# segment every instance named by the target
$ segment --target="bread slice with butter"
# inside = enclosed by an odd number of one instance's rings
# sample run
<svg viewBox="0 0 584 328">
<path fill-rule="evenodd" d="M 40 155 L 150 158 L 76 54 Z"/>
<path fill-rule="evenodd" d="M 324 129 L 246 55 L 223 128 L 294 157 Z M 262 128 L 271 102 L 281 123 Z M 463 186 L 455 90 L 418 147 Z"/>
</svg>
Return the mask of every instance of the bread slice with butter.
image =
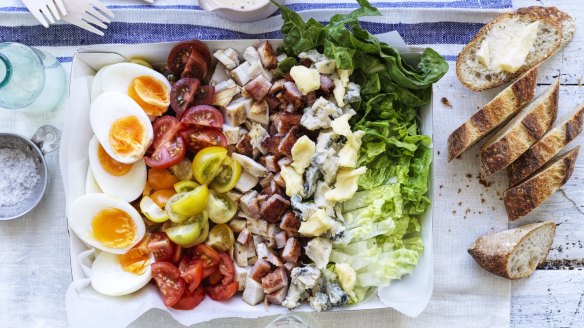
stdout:
<svg viewBox="0 0 584 328">
<path fill-rule="evenodd" d="M 542 166 L 561 151 L 564 147 L 578 136 L 583 131 L 584 117 L 584 103 L 577 107 L 567 119 L 544 135 L 541 139 L 530 148 L 508 167 L 508 173 L 510 186 L 514 186 L 526 178 Z"/>
<path fill-rule="evenodd" d="M 461 83 L 472 90 L 481 91 L 499 86 L 514 79 L 545 60 L 554 54 L 572 39 L 576 26 L 574 20 L 567 14 L 554 7 L 526 7 L 518 10 L 514 13 L 504 13 L 482 28 L 469 44 L 465 46 L 459 55 L 456 64 L 456 73 Z"/>
<path fill-rule="evenodd" d="M 572 174 L 575 166 L 579 150 L 578 146 L 560 156 L 547 164 L 528 179 L 514 187 L 511 188 L 504 192 L 503 199 L 505 205 L 509 220 L 516 220 L 526 215 L 538 207 L 562 186 L 568 181 Z"/>
<path fill-rule="evenodd" d="M 495 134 L 489 141 L 485 143 L 481 149 L 481 164 L 480 175 L 482 180 L 486 180 L 490 176 L 498 171 L 506 168 L 543 136 L 552 126 L 557 116 L 559 93 L 559 82 L 557 79 L 544 93 L 522 110 L 504 127 Z"/>
<path fill-rule="evenodd" d="M 524 74 L 513 83 L 501 92 L 481 109 L 459 127 L 451 133 L 448 139 L 448 162 L 459 156 L 465 151 L 475 144 L 489 133 L 507 121 L 534 98 L 538 72 L 538 67 L 536 66 Z"/>
<path fill-rule="evenodd" d="M 535 271 L 538 265 L 544 262 L 553 243 L 556 225 L 554 222 L 548 221 L 549 222 L 534 223 L 480 237 L 469 247 L 468 252 L 482 268 L 492 273 L 508 279 L 514 280 L 527 277 Z"/>
</svg>

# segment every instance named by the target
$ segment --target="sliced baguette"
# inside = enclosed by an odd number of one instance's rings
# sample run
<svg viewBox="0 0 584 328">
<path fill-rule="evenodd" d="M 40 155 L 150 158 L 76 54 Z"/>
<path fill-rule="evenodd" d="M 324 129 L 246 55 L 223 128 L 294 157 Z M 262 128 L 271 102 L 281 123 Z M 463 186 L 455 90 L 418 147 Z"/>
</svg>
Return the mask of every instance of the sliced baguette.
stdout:
<svg viewBox="0 0 584 328">
<path fill-rule="evenodd" d="M 538 75 L 538 67 L 534 67 L 501 92 L 463 124 L 451 133 L 448 139 L 448 161 L 459 156 L 468 149 L 493 130 L 505 122 L 533 99 Z"/>
<path fill-rule="evenodd" d="M 568 181 L 572 174 L 575 166 L 579 150 L 578 146 L 560 156 L 556 159 L 551 161 L 525 181 L 505 191 L 503 195 L 503 200 L 505 205 L 509 220 L 516 220 L 528 214 L 539 206 Z"/>
<path fill-rule="evenodd" d="M 469 247 L 468 252 L 482 268 L 492 273 L 508 279 L 519 279 L 527 277 L 533 273 L 539 264 L 544 262 L 552 245 L 556 226 L 554 222 L 542 222 L 529 224 L 516 228 L 480 237 Z"/>
<path fill-rule="evenodd" d="M 584 104 L 580 104 L 575 110 L 568 119 L 564 121 L 559 125 L 548 132 L 537 142 L 508 167 L 508 173 L 510 186 L 514 186 L 526 178 L 542 166 L 556 155 L 569 143 L 574 139 L 582 132 L 584 120 Z"/>
<path fill-rule="evenodd" d="M 474 91 L 481 91 L 499 86 L 514 79 L 545 60 L 554 54 L 572 39 L 575 29 L 575 22 L 570 16 L 554 7 L 527 7 L 512 13 L 502 14 L 483 27 L 473 39 L 463 49 L 457 58 L 456 67 L 456 73 L 461 83 Z M 476 54 L 480 48 L 483 40 L 496 31 L 507 30 L 516 26 L 525 26 L 536 21 L 540 21 L 537 36 L 532 49 L 527 56 L 525 63 L 520 69 L 513 73 L 503 71 L 498 73 L 491 70 L 480 62 Z"/>
<path fill-rule="evenodd" d="M 504 127 L 495 134 L 481 149 L 481 179 L 485 180 L 494 173 L 507 167 L 514 161 L 549 130 L 555 121 L 557 115 L 559 92 L 559 80 L 553 84 L 533 102 L 523 109 Z"/>
</svg>

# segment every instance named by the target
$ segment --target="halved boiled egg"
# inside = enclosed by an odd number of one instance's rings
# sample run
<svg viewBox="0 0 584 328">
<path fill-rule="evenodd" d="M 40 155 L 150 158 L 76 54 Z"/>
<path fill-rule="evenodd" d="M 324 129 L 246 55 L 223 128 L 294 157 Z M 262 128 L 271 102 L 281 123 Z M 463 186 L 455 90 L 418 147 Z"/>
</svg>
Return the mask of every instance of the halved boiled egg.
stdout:
<svg viewBox="0 0 584 328">
<path fill-rule="evenodd" d="M 91 170 L 99 187 L 104 193 L 120 198 L 125 201 L 130 202 L 138 198 L 144 189 L 147 179 L 147 170 L 143 160 L 141 159 L 134 163 L 130 164 L 121 163 L 112 158 L 105 150 L 98 141 L 96 137 L 93 137 L 89 145 L 89 159 Z"/>
<path fill-rule="evenodd" d="M 104 83 L 103 82 L 103 74 L 107 69 L 108 68 L 112 66 L 113 65 L 107 65 L 98 70 L 97 72 L 93 79 L 91 93 L 91 101 L 92 101 L 98 96 L 102 93 L 104 92 L 103 87 Z"/>
<path fill-rule="evenodd" d="M 137 102 L 146 114 L 152 117 L 159 116 L 166 112 L 170 104 L 170 94 L 171 86 L 168 80 L 160 73 L 152 69 L 139 64 L 129 63 L 118 63 L 107 68 L 102 74 L 101 79 L 102 87 L 104 91 L 116 91 L 127 95 Z"/>
<path fill-rule="evenodd" d="M 113 254 L 105 252 L 101 252 L 96 256 L 91 269 L 90 279 L 93 288 L 100 293 L 109 296 L 118 296 L 130 294 L 144 287 L 152 279 L 150 265 L 155 260 L 147 248 L 148 240 L 146 236 L 140 243 L 131 249 L 125 254 Z"/>
<path fill-rule="evenodd" d="M 85 192 L 86 194 L 91 193 L 103 193 L 103 192 L 97 183 L 97 182 L 93 173 L 90 164 L 88 167 L 86 178 L 85 188 Z"/>
<path fill-rule="evenodd" d="M 116 92 L 105 92 L 100 95 L 92 102 L 90 112 L 90 122 L 93 130 L 99 142 L 110 156 L 117 161 L 126 164 L 136 162 L 142 158 L 151 143 L 153 139 L 153 132 L 152 125 L 148 117 L 136 102 L 126 95 Z"/>
<path fill-rule="evenodd" d="M 123 254 L 127 252 L 141 240 L 145 234 L 145 225 L 138 211 L 128 203 L 118 198 L 104 194 L 93 193 L 81 196 L 72 203 L 68 213 L 69 225 L 79 238 L 89 245 L 104 251 L 116 254 Z"/>
</svg>

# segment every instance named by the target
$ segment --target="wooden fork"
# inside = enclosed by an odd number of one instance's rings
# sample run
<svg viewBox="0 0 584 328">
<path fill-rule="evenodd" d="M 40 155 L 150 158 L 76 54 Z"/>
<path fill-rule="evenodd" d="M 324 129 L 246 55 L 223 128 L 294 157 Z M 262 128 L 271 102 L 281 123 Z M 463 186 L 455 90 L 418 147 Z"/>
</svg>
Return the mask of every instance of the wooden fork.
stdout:
<svg viewBox="0 0 584 328">
<path fill-rule="evenodd" d="M 61 19 L 61 15 L 63 16 L 67 15 L 67 11 L 62 1 L 63 0 L 22 0 L 23 3 L 28 9 L 31 13 L 45 28 L 49 28 L 49 22 L 52 24 Z"/>
</svg>

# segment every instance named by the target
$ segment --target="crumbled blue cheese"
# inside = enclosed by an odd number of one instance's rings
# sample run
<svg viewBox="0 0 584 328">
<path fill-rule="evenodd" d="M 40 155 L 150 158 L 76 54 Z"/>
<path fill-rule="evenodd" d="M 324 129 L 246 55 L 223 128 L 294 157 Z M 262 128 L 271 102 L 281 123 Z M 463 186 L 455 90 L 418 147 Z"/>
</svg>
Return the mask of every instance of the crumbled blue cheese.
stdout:
<svg viewBox="0 0 584 328">
<path fill-rule="evenodd" d="M 338 172 L 336 179 L 335 188 L 326 193 L 325 196 L 327 200 L 337 202 L 345 201 L 351 199 L 357 190 L 358 188 L 358 180 L 360 176 L 366 172 L 366 167 L 361 167 L 357 169 L 353 169 L 341 168 Z"/>
<path fill-rule="evenodd" d="M 326 292 L 330 302 L 332 306 L 337 307 L 345 306 L 348 301 L 348 297 L 347 293 L 344 292 L 338 284 L 331 282 L 327 281 L 326 286 Z"/>
<path fill-rule="evenodd" d="M 332 209 L 334 205 L 334 202 L 328 201 L 325 196 L 326 193 L 331 190 L 328 184 L 320 180 L 317 184 L 315 193 L 314 194 L 314 200 L 316 205 L 321 208 L 328 209 Z"/>
<path fill-rule="evenodd" d="M 331 242 L 327 239 L 323 238 L 315 238 L 310 240 L 305 247 L 305 252 L 308 257 L 315 263 L 316 267 L 320 268 L 324 268 L 328 264 L 330 256 L 332 250 L 332 246 Z"/>
<path fill-rule="evenodd" d="M 283 306 L 291 310 L 299 306 L 301 301 L 306 298 L 308 297 L 308 295 L 307 291 L 294 284 L 290 284 L 287 294 L 286 299 L 282 302 L 282 306 Z"/>
<path fill-rule="evenodd" d="M 302 202 L 302 197 L 298 194 L 291 197 L 291 206 L 292 208 L 302 221 L 306 221 L 312 214 L 318 210 L 318 207 L 313 203 L 306 202 Z"/>
<path fill-rule="evenodd" d="M 330 127 L 331 118 L 336 118 L 343 114 L 342 113 L 341 109 L 331 102 L 322 97 L 321 97 L 315 101 L 311 107 L 307 107 L 301 119 L 301 125 L 309 130 L 324 129 Z"/>
<path fill-rule="evenodd" d="M 304 95 L 308 94 L 309 92 L 318 90 L 320 87 L 320 76 L 319 72 L 315 69 L 308 68 L 302 65 L 298 65 L 290 68 L 290 74 L 292 78 L 296 84 L 300 92 Z"/>
<path fill-rule="evenodd" d="M 302 59 L 307 59 L 311 60 L 314 63 L 327 59 L 326 55 L 319 53 L 316 49 L 312 49 L 305 52 L 298 53 L 298 57 Z"/>
<path fill-rule="evenodd" d="M 346 103 L 352 103 L 357 102 L 361 100 L 360 93 L 360 87 L 357 83 L 349 82 L 347 88 L 346 93 L 343 99 Z"/>
<path fill-rule="evenodd" d="M 336 62 L 334 59 L 330 59 L 326 58 L 327 59 L 324 59 L 314 63 L 314 65 L 318 72 L 322 74 L 325 74 L 329 75 L 334 73 L 336 69 Z"/>
<path fill-rule="evenodd" d="M 309 297 L 309 301 L 311 308 L 318 312 L 326 311 L 330 306 L 329 298 L 328 298 L 327 294 L 320 292 L 316 292 L 313 296 Z"/>
<path fill-rule="evenodd" d="M 317 268 L 309 265 L 309 266 L 300 267 L 296 267 L 292 269 L 291 274 L 291 284 L 299 287 L 303 290 L 307 290 L 312 288 L 316 286 L 319 281 L 321 277 L 321 271 Z"/>
<path fill-rule="evenodd" d="M 304 186 L 304 197 L 308 198 L 312 197 L 316 190 L 318 181 L 322 175 L 318 166 L 314 165 L 310 165 L 305 171 Z"/>
</svg>

